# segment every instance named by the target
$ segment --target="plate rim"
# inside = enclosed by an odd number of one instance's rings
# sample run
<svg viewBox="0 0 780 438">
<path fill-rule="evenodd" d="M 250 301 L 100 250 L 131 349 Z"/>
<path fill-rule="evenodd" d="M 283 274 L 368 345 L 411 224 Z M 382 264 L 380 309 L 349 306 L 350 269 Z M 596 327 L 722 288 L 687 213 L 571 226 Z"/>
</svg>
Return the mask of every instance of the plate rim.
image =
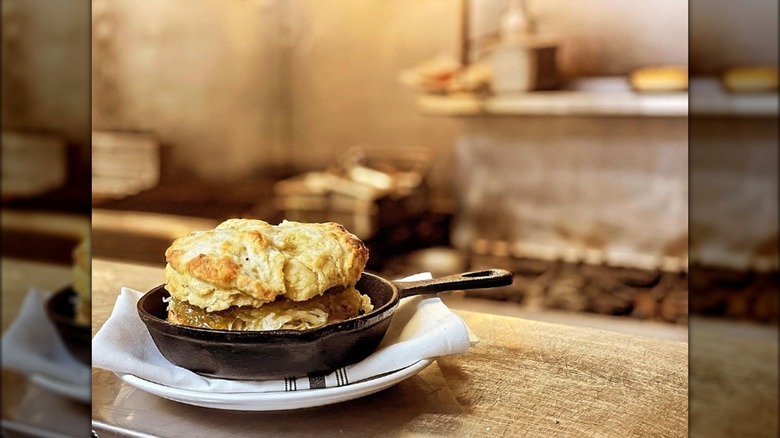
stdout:
<svg viewBox="0 0 780 438">
<path fill-rule="evenodd" d="M 214 393 L 176 388 L 149 381 L 128 373 L 113 373 L 125 383 L 139 390 L 174 401 L 191 405 L 210 408 L 243 411 L 269 411 L 298 409 L 326 405 L 362 397 L 389 387 L 417 374 L 434 362 L 436 358 L 425 358 L 417 361 L 411 365 L 378 377 L 342 386 L 291 391 L 223 393 Z M 236 407 L 235 403 L 243 403 Z"/>
<path fill-rule="evenodd" d="M 42 373 L 34 373 L 29 374 L 28 379 L 33 383 L 44 389 L 62 396 L 66 398 L 84 403 L 90 403 L 92 398 L 92 393 L 90 385 L 83 385 L 70 382 Z"/>
</svg>

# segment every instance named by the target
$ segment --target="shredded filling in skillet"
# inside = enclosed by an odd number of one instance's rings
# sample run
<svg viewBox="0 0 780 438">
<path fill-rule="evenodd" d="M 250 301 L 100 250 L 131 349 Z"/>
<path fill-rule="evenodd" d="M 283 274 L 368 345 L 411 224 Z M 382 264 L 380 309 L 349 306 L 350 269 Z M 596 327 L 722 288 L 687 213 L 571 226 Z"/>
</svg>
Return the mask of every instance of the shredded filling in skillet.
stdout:
<svg viewBox="0 0 780 438">
<path fill-rule="evenodd" d="M 168 299 L 168 320 L 178 324 L 202 328 L 252 331 L 286 329 L 302 330 L 315 328 L 331 323 L 338 322 L 357 317 L 373 310 L 369 297 L 352 288 L 334 287 L 320 295 L 305 301 L 298 302 L 282 297 L 258 307 L 244 306 L 234 306 L 218 311 L 208 312 L 202 308 L 172 297 Z"/>
</svg>

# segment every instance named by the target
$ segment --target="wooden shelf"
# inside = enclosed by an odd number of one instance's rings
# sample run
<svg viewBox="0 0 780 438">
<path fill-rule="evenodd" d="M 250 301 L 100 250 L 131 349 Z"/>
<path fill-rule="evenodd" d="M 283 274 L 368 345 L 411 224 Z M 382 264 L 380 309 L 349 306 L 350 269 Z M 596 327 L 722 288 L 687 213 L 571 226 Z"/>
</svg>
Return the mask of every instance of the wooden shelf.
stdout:
<svg viewBox="0 0 780 438">
<path fill-rule="evenodd" d="M 543 91 L 494 96 L 483 98 L 472 95 L 449 95 L 445 96 L 429 95 L 421 96 L 418 101 L 418 107 L 424 114 L 446 116 L 645 116 L 668 117 L 688 117 L 688 96 L 687 92 L 661 93 L 637 93 L 630 88 L 625 78 L 607 78 L 592 78 L 575 82 L 569 89 L 557 91 Z"/>
<path fill-rule="evenodd" d="M 691 98 L 691 114 L 698 116 L 724 116 L 747 117 L 776 117 L 778 113 L 778 93 L 734 94 L 726 92 L 721 86 L 717 78 L 713 77 L 704 77 L 691 80 L 690 87 L 692 91 Z"/>
<path fill-rule="evenodd" d="M 544 91 L 482 97 L 468 94 L 450 95 L 423 95 L 418 100 L 418 109 L 426 115 L 445 116 L 595 116 L 688 117 L 689 113 L 698 116 L 772 117 L 778 116 L 778 93 L 736 94 L 728 93 L 721 86 L 717 78 L 693 78 L 690 83 L 691 96 L 689 109 L 689 92 L 659 93 L 639 93 L 632 90 L 625 78 L 619 77 L 585 79 L 576 82 L 568 89 L 557 91 Z"/>
</svg>

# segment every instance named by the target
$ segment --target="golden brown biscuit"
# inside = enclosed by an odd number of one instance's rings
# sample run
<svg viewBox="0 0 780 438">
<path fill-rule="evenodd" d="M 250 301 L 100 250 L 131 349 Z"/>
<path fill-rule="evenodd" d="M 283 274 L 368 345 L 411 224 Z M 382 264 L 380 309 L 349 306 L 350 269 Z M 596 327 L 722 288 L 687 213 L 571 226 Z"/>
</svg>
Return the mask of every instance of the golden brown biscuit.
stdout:
<svg viewBox="0 0 780 438">
<path fill-rule="evenodd" d="M 73 283 L 73 287 L 77 294 L 78 298 L 76 302 L 76 317 L 77 321 L 88 324 L 91 319 L 91 242 L 88 236 L 73 250 L 73 264 L 71 272 L 71 278 Z"/>
<path fill-rule="evenodd" d="M 304 301 L 319 295 L 332 288 L 346 288 L 354 285 L 360 277 L 368 258 L 368 250 L 358 238 L 345 230 L 343 226 L 334 223 L 312 224 L 285 221 L 275 227 L 261 220 L 229 219 L 213 230 L 191 233 L 176 240 L 166 252 L 167 265 L 165 270 L 166 288 L 174 298 L 202 308 L 209 312 L 223 310 L 233 306 L 248 306 L 259 307 L 280 297 L 295 301 Z"/>
</svg>

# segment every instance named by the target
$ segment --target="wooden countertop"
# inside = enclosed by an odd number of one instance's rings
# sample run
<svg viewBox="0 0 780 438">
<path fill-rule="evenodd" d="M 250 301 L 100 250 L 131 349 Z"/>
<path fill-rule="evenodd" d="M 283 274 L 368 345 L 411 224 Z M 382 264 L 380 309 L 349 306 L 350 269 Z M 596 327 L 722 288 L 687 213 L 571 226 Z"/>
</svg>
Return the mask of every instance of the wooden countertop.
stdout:
<svg viewBox="0 0 780 438">
<path fill-rule="evenodd" d="M 2 368 L 2 428 L 10 436 L 89 436 L 89 408 L 86 404 L 78 403 L 33 383 L 23 374 L 15 370 Z M 29 290 L 33 287 L 45 291 L 56 291 L 70 283 L 71 266 L 8 258 L 2 257 L 2 320 L 3 334 L 14 321 Z"/>
<path fill-rule="evenodd" d="M 30 261 L 13 259 L 3 257 L 1 266 L 2 274 L 2 331 L 4 332 L 14 320 L 28 291 L 32 288 L 48 291 L 55 291 L 64 287 L 70 282 L 71 266 Z"/>
<path fill-rule="evenodd" d="M 93 368 L 93 427 L 99 432 L 199 437 L 229 436 L 279 436 L 284 434 L 366 436 L 384 435 L 501 436 L 686 436 L 688 413 L 688 347 L 686 343 L 645 338 L 585 328 L 578 328 L 473 312 L 457 311 L 482 341 L 464 355 L 440 358 L 419 374 L 379 393 L 335 405 L 302 410 L 264 413 L 209 410 L 162 399 L 125 385 L 113 373 Z M 93 335 L 107 319 L 122 285 L 143 291 L 162 283 L 162 268 L 99 260 L 93 260 Z"/>
</svg>

